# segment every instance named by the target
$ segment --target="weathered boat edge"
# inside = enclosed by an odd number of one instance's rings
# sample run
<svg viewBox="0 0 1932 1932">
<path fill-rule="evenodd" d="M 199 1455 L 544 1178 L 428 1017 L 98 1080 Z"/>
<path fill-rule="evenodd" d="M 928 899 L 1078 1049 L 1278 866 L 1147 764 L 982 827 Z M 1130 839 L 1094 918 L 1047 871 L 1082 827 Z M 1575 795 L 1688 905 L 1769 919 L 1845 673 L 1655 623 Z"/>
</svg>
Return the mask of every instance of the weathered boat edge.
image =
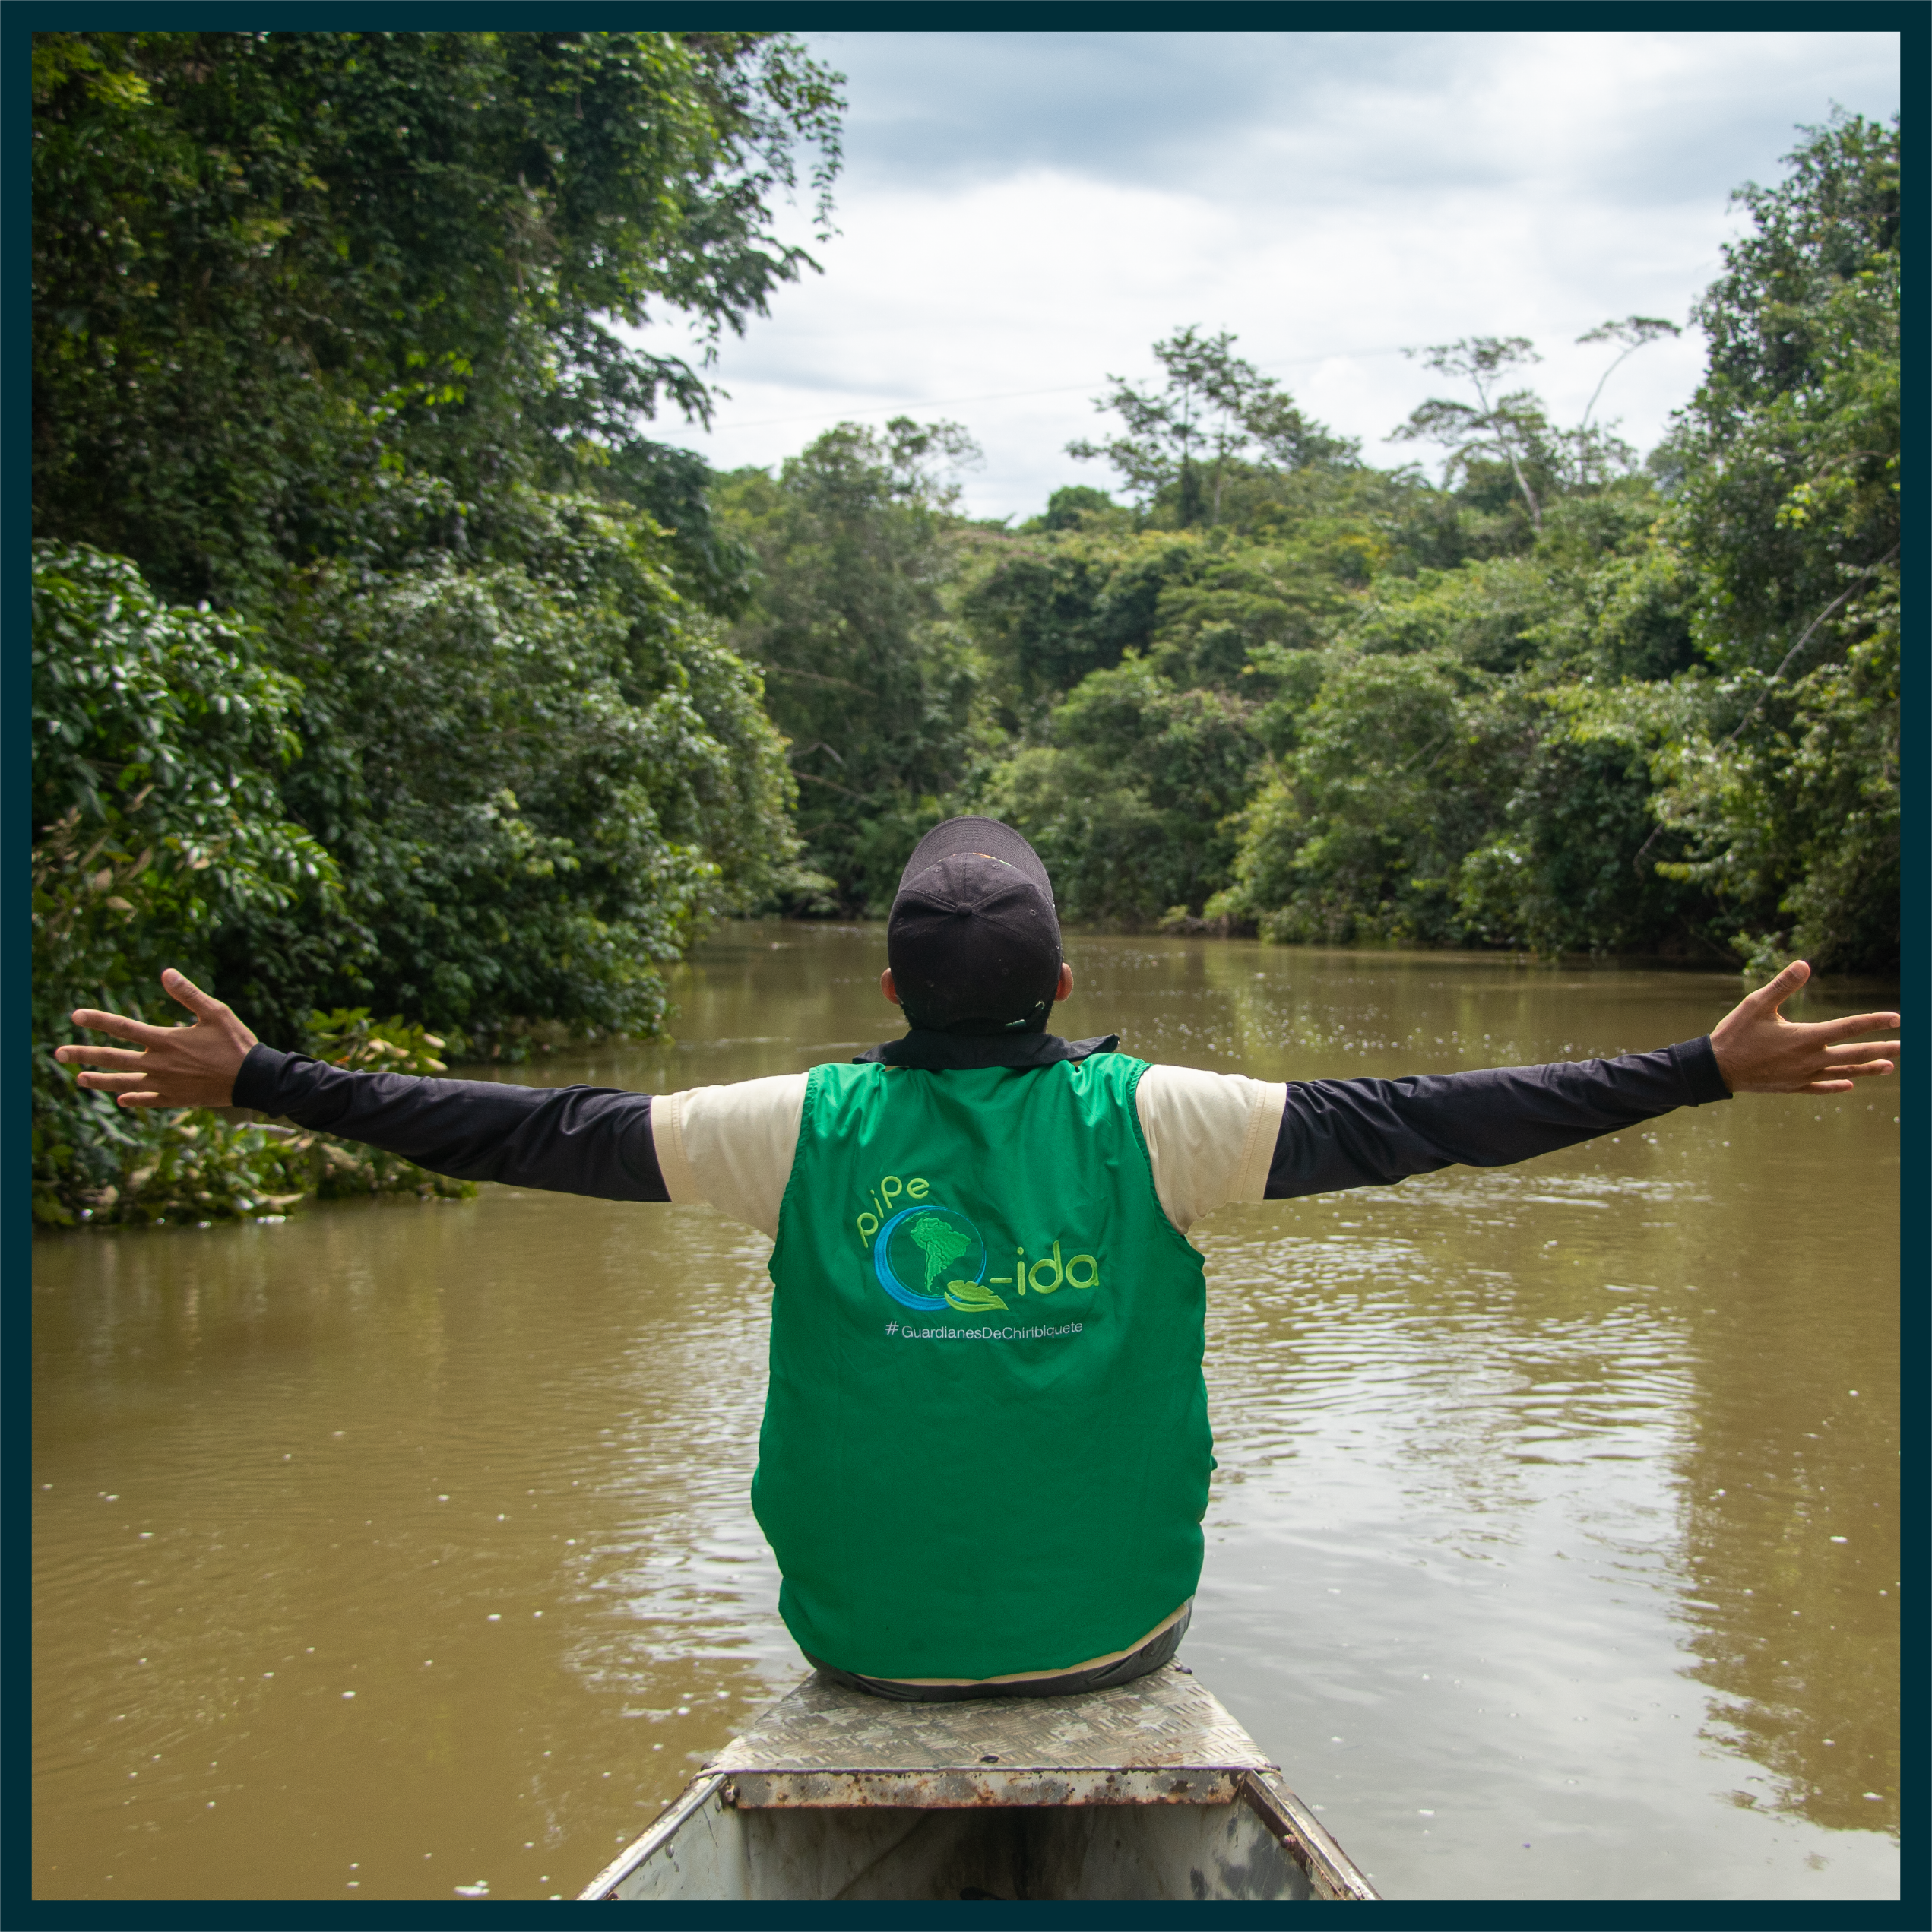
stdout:
<svg viewBox="0 0 1932 1932">
<path fill-rule="evenodd" d="M 706 1771 L 693 1778 L 638 1837 L 621 1851 L 578 1896 L 580 1901 L 613 1899 L 623 1879 L 664 1845 L 693 1816 L 703 1809 L 728 1780 L 729 1773 Z"/>
<path fill-rule="evenodd" d="M 1083 1882 L 1089 1847 L 1105 1845 L 1114 1883 L 1139 1867 L 1105 1817 L 1141 1813 L 1164 1858 L 1199 1857 L 1188 1877 L 1196 1896 L 1376 1900 L 1379 1895 L 1253 1738 L 1184 1666 L 1111 1690 L 1055 1700 L 993 1699 L 946 1706 L 892 1705 L 807 1677 L 707 1762 L 676 1797 L 577 1896 L 582 1900 L 676 1896 L 925 1898 L 924 1891 L 845 1891 L 847 1883 L 917 1883 L 885 1867 L 905 1850 L 907 1817 L 925 1816 L 920 1842 L 943 1858 L 1021 1861 L 997 1879 L 961 1870 L 953 1883 L 1018 1886 L 1031 1858 L 1074 1859 Z M 744 1892 L 736 1864 L 750 1844 L 766 1859 L 781 1845 L 791 1892 Z M 1260 1870 L 1239 1845 L 1267 1846 L 1287 1892 L 1252 1890 Z M 1227 1820 L 1189 1854 L 1180 1813 Z M 1018 1839 L 985 1838 L 973 1816 L 1031 1819 Z M 1043 1898 L 1178 1896 L 1160 1890 L 1046 1892 Z M 1160 1887 L 1169 1877 L 1164 1864 L 1126 1879 Z M 834 1817 L 850 1820 L 842 1839 L 823 1836 Z M 1203 1872 L 1230 1889 L 1202 1892 Z"/>
<path fill-rule="evenodd" d="M 1284 1854 L 1301 1867 L 1319 1895 L 1339 1900 L 1379 1900 L 1381 1896 L 1303 1802 L 1289 1788 L 1278 1770 L 1246 1773 L 1243 1795 L 1277 1838 Z"/>
<path fill-rule="evenodd" d="M 1380 1896 L 1328 1831 L 1286 1784 L 1278 1771 L 1244 1768 L 1234 1774 L 1227 1797 L 1178 1801 L 1189 1809 L 1210 1810 L 1237 1803 L 1254 1815 L 1282 1854 L 1303 1875 L 1312 1899 L 1376 1901 Z M 736 1775 L 727 1770 L 701 1772 L 640 1836 L 618 1854 L 578 1896 L 582 1901 L 619 1899 L 626 1881 L 654 1858 L 671 1849 L 679 1833 L 715 1806 L 737 1809 Z M 1085 1797 L 1012 1807 L 1024 1810 L 1131 1810 L 1149 1808 L 1148 1800 Z M 847 1810 L 878 1816 L 885 1807 L 864 1802 L 841 1808 L 822 1799 L 816 1806 L 752 1807 L 754 1810 Z M 915 1806 L 909 1809 L 958 1813 L 989 1808 L 970 1804 Z"/>
<path fill-rule="evenodd" d="M 835 1768 L 762 1771 L 717 1765 L 708 1767 L 729 1775 L 732 1801 L 748 1810 L 983 1809 L 1100 1805 L 1213 1804 L 1234 1802 L 1245 1767 L 1024 1766 L 990 1775 L 954 1767 L 883 1770 Z"/>
</svg>

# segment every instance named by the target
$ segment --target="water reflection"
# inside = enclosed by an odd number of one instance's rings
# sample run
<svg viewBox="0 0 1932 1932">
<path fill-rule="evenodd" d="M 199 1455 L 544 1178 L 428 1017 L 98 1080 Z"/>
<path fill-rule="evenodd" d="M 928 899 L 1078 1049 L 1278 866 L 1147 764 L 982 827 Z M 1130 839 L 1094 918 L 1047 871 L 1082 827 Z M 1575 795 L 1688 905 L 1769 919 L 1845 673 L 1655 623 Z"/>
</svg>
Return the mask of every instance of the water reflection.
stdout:
<svg viewBox="0 0 1932 1932">
<path fill-rule="evenodd" d="M 1210 1561 L 1189 1656 L 1387 1890 L 1398 1896 L 1884 1896 L 1896 1886 L 1896 1123 L 1862 1099 L 1707 1108 L 1514 1170 L 1452 1173 L 1311 1202 L 1226 1209 L 1199 1230 L 1212 1284 L 1208 1361 L 1221 1466 L 1209 1512 Z M 335 1205 L 271 1227 L 58 1237 L 36 1251 L 36 1888 L 58 1896 L 539 1896 L 572 1889 L 797 1666 L 746 1499 L 764 1381 L 765 1243 L 702 1210 L 629 1208 L 492 1189 L 473 1204 Z M 1218 942 L 1079 939 L 1070 1031 L 1117 1028 L 1142 1054 L 1275 1077 L 1422 1071 L 1649 1045 L 1706 1030 L 1735 983 L 1675 974 L 1556 972 L 1487 960 L 1298 952 Z M 755 927 L 730 933 L 680 977 L 678 1042 L 557 1058 L 521 1077 L 672 1088 L 793 1069 L 877 1037 L 876 931 Z"/>
</svg>

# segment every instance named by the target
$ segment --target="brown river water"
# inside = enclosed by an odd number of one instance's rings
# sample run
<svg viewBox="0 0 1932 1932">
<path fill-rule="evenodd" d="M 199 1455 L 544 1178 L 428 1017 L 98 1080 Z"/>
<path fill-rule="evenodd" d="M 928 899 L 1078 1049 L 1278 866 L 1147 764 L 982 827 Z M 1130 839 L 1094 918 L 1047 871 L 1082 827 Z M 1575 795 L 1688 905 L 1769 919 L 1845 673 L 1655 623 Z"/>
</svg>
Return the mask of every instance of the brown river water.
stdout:
<svg viewBox="0 0 1932 1932">
<path fill-rule="evenodd" d="M 1208 1374 L 1218 1453 L 1204 1579 L 1183 1654 L 1389 1896 L 1886 1898 L 1898 1890 L 1897 1097 L 1889 1082 L 1835 1099 L 1752 1098 L 1689 1112 L 1512 1170 L 1451 1170 L 1391 1188 L 1221 1210 L 1195 1231 L 1209 1270 Z M 765 1376 L 767 1241 L 704 1208 L 607 1203 L 490 1187 L 470 1202 L 325 1205 L 274 1223 L 58 1235 L 35 1248 L 35 1891 L 86 1899 L 569 1897 L 803 1664 L 775 1615 L 776 1577 L 746 1502 Z M 1706 1032 L 1738 995 L 1734 976 L 1073 934 L 1070 1034 L 1115 1031 L 1141 1056 L 1278 1078 L 1439 1071 L 1646 1048 Z M 727 928 L 678 973 L 676 1044 L 572 1051 L 507 1077 L 667 1091 L 836 1059 L 895 1030 L 876 990 L 881 929 L 751 923 Z M 1801 1011 L 1813 1018 L 1895 1002 L 1889 987 L 1825 982 Z M 998 1443 L 959 1443 L 959 1467 L 998 1462 Z"/>
</svg>

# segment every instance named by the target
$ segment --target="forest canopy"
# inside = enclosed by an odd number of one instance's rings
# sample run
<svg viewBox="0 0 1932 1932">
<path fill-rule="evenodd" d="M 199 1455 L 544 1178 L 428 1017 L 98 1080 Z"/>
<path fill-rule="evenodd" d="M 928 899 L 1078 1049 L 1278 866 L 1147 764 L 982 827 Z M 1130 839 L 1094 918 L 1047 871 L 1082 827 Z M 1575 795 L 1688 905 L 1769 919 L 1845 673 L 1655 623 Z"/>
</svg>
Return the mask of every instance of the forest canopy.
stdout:
<svg viewBox="0 0 1932 1932">
<path fill-rule="evenodd" d="M 151 968 L 166 960 L 219 987 L 280 1044 L 312 1044 L 331 1012 L 389 1013 L 480 1053 L 515 1053 L 534 1029 L 653 1031 L 666 1012 L 663 974 L 707 919 L 767 902 L 790 879 L 793 786 L 756 670 L 729 648 L 724 626 L 745 597 L 749 559 L 712 519 L 703 464 L 647 433 L 662 407 L 702 416 L 711 394 L 699 368 L 638 348 L 633 329 L 668 315 L 711 334 L 743 328 L 812 258 L 777 236 L 777 203 L 801 188 L 825 224 L 838 159 L 839 83 L 788 36 L 759 33 L 134 33 L 36 36 L 33 263 L 36 1034 L 56 1039 L 78 999 L 160 1018 Z M 140 1166 L 146 1134 L 36 1063 L 36 1161 L 43 1213 L 69 1218 Z M 125 665 L 138 665 L 148 699 L 128 703 Z"/>
<path fill-rule="evenodd" d="M 1602 409 L 1619 364 L 1679 325 L 1636 314 L 1592 328 L 1604 377 L 1578 422 L 1555 420 L 1535 387 L 1532 341 L 1481 336 L 1414 351 L 1443 385 L 1395 433 L 1439 454 L 1440 470 L 1375 468 L 1239 354 L 1233 337 L 1186 326 L 1154 346 L 1158 385 L 1114 378 L 1097 401 L 1113 432 L 1069 453 L 1110 467 L 1116 489 L 1072 485 L 1017 530 L 949 515 L 943 480 L 894 454 L 911 443 L 970 459 L 957 426 L 835 428 L 779 470 L 726 477 L 714 494 L 721 523 L 758 556 L 758 588 L 731 636 L 762 671 L 797 774 L 826 795 L 801 804 L 807 862 L 831 882 L 794 907 L 882 911 L 909 838 L 948 812 L 983 809 L 1011 821 L 1040 845 L 1069 917 L 1308 942 L 1512 947 L 1542 953 L 1636 953 L 1763 969 L 1797 952 L 1826 970 L 1894 971 L 1899 942 L 1899 199 L 1897 128 L 1843 115 L 1804 133 L 1782 181 L 1739 192 L 1752 223 L 1692 316 L 1711 346 L 1706 377 L 1661 447 L 1640 459 Z"/>
<path fill-rule="evenodd" d="M 1535 344 L 1500 334 L 1417 348 L 1440 388 L 1395 431 L 1433 464 L 1376 467 L 1217 333 L 1186 325 L 1154 346 L 1154 382 L 1109 377 L 1083 482 L 1016 527 L 966 515 L 958 477 L 977 454 L 959 424 L 838 425 L 778 467 L 715 477 L 657 427 L 711 408 L 702 343 L 754 325 L 775 290 L 817 265 L 778 232 L 780 204 L 801 195 L 828 233 L 841 85 L 787 36 L 761 33 L 121 33 L 36 36 L 33 242 L 35 1173 L 43 1218 L 211 1217 L 314 1189 L 431 1184 L 233 1121 L 169 1124 L 117 1113 L 45 1064 L 82 1001 L 155 1018 L 160 964 L 207 977 L 275 1044 L 410 1067 L 666 1023 L 665 968 L 720 916 L 881 913 L 913 840 L 949 813 L 991 812 L 1039 845 L 1070 919 L 1310 941 L 1663 955 L 1760 971 L 1797 951 L 1826 969 L 1892 971 L 1898 952 L 1898 129 L 1845 115 L 1805 131 L 1781 180 L 1740 191 L 1750 223 L 1691 318 L 1709 345 L 1705 378 L 1660 448 L 1641 456 L 1616 433 L 1614 368 L 1678 324 L 1633 314 L 1592 330 L 1605 378 L 1580 421 L 1555 420 L 1535 387 Z M 641 326 L 673 317 L 695 330 L 696 364 L 640 348 Z"/>
</svg>

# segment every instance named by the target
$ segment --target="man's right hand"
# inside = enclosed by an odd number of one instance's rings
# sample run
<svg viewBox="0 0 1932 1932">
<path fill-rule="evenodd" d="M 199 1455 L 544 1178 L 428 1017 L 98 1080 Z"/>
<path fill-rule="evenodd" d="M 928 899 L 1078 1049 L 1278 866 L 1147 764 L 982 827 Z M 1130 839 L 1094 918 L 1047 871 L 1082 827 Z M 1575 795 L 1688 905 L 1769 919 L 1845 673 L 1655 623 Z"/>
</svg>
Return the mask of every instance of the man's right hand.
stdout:
<svg viewBox="0 0 1932 1932">
<path fill-rule="evenodd" d="M 188 1027 L 163 1028 L 95 1009 L 77 1009 L 71 1016 L 75 1025 L 131 1043 L 138 1051 L 90 1044 L 58 1047 L 54 1057 L 62 1064 L 89 1069 L 78 1075 L 81 1086 L 112 1094 L 122 1107 L 218 1107 L 232 1104 L 234 1081 L 256 1037 L 226 1006 L 199 989 L 172 968 L 160 976 L 163 990 L 195 1016 Z"/>
<path fill-rule="evenodd" d="M 1793 961 L 1766 985 L 1747 996 L 1712 1031 L 1710 1042 L 1722 1077 L 1732 1093 L 1804 1093 L 1824 1094 L 1849 1091 L 1859 1078 L 1888 1076 L 1894 1072 L 1899 1041 L 1860 1040 L 1857 1035 L 1898 1028 L 1901 1016 L 1896 1012 L 1867 1013 L 1818 1024 L 1795 1023 L 1785 1019 L 1779 1009 L 1811 977 L 1807 961 Z"/>
</svg>

